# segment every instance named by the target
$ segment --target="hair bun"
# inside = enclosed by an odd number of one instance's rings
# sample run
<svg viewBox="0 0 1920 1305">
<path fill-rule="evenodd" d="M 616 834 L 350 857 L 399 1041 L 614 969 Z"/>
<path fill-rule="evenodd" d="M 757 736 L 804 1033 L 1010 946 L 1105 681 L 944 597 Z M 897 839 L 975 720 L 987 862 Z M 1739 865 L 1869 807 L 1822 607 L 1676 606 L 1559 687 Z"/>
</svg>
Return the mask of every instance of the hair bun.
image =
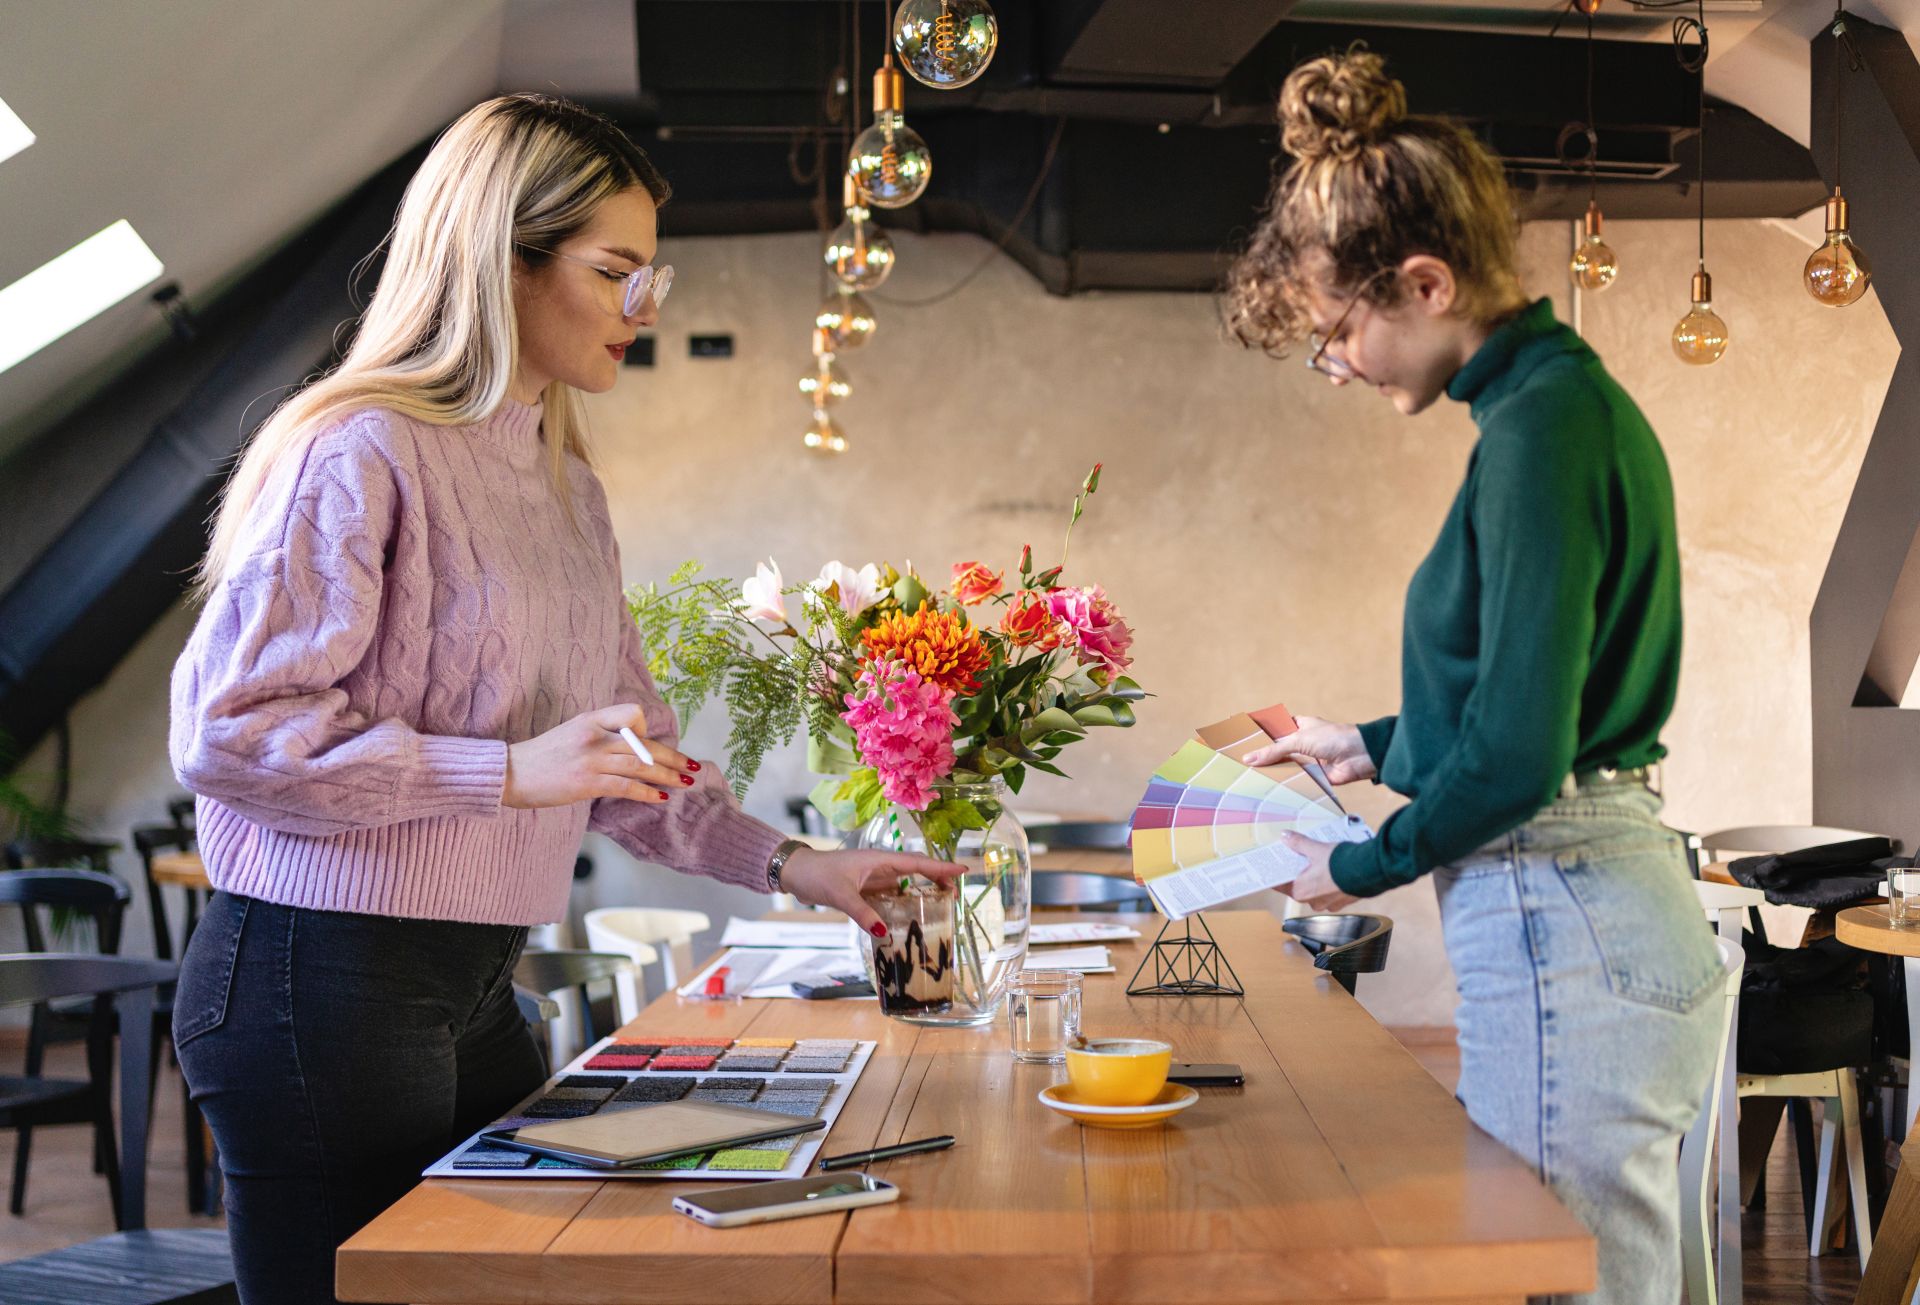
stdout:
<svg viewBox="0 0 1920 1305">
<path fill-rule="evenodd" d="M 1357 45 L 1344 54 L 1323 56 L 1299 65 L 1288 77 L 1280 94 L 1278 112 L 1284 151 L 1295 159 L 1309 161 L 1325 158 L 1352 159 L 1407 116 L 1404 85 L 1386 73 L 1383 58 Z"/>
</svg>

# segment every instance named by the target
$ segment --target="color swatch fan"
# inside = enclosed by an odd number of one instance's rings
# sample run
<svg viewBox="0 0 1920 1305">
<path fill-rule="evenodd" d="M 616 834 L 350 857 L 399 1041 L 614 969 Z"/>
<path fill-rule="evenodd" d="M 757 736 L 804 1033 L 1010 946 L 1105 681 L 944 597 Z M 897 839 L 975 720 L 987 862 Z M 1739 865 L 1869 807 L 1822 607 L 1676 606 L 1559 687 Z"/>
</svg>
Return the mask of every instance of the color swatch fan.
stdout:
<svg viewBox="0 0 1920 1305">
<path fill-rule="evenodd" d="M 1158 768 L 1132 819 L 1132 853 L 1134 872 L 1164 914 L 1175 920 L 1244 895 L 1290 883 L 1307 862 L 1280 842 L 1285 833 L 1295 833 L 1323 842 L 1365 841 L 1374 835 L 1359 817 L 1344 814 L 1303 775 L 1284 783 L 1230 758 L 1199 741 L 1190 741 Z"/>
</svg>

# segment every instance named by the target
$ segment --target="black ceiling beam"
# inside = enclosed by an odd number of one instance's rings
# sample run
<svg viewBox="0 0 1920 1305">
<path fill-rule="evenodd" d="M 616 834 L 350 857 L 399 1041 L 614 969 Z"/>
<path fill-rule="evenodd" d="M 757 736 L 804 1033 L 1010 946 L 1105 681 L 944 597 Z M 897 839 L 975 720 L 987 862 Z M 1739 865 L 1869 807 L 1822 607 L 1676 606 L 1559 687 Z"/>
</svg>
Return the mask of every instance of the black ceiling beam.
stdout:
<svg viewBox="0 0 1920 1305">
<path fill-rule="evenodd" d="M 1296 6 L 1299 0 L 1182 0 L 1176 5 L 1163 0 L 1052 0 L 1040 6 L 1044 41 L 1051 52 L 1047 70 L 1049 82 L 1076 84 L 1190 87 L 1213 91 Z"/>
<path fill-rule="evenodd" d="M 224 355 L 188 397 L 163 415 L 125 465 L 0 596 L 0 729 L 24 753 L 102 680 L 157 620 L 178 601 L 204 548 L 207 518 L 226 468 L 255 424 L 271 412 L 274 400 L 332 361 L 339 324 L 358 316 L 350 291 L 355 267 L 380 243 L 391 222 L 402 188 L 424 154 L 424 146 L 385 169 L 204 314 L 223 326 L 184 346 L 176 342 L 128 379 L 54 428 L 43 439 L 82 442 L 105 408 L 139 407 L 164 367 L 195 364 L 188 352 L 213 351 Z"/>
</svg>

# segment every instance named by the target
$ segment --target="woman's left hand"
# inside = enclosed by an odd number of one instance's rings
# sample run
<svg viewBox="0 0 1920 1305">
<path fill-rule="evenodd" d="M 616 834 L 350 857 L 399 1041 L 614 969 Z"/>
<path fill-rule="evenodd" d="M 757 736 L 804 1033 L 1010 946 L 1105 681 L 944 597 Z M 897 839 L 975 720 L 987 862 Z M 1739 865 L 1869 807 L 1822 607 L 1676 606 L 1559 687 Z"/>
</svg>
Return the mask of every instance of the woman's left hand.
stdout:
<svg viewBox="0 0 1920 1305">
<path fill-rule="evenodd" d="M 1307 858 L 1308 864 L 1290 884 L 1275 889 L 1306 905 L 1321 911 L 1338 911 L 1360 899 L 1342 891 L 1333 879 L 1330 868 L 1331 853 L 1335 844 L 1320 842 L 1292 833 L 1281 836 L 1284 846 Z"/>
<path fill-rule="evenodd" d="M 794 851 L 781 872 L 781 887 L 807 905 L 829 907 L 844 912 L 872 936 L 884 939 L 888 931 L 862 895 L 863 888 L 883 886 L 911 873 L 938 880 L 947 880 L 964 873 L 968 867 L 914 854 L 875 850 L 845 850 L 825 852 L 804 848 Z"/>
</svg>

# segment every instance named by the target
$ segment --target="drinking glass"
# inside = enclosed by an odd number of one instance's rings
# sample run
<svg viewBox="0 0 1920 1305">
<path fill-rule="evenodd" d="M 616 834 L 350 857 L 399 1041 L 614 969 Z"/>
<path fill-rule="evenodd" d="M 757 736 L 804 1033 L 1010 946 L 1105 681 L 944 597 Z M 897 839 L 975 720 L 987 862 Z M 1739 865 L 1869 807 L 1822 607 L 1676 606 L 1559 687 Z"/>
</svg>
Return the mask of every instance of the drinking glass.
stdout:
<svg viewBox="0 0 1920 1305">
<path fill-rule="evenodd" d="M 1081 1034 L 1082 975 L 1074 971 L 1026 969 L 1012 976 L 1007 986 L 1007 1004 L 1013 1059 L 1023 1063 L 1055 1064 L 1064 1062 L 1067 1045 Z"/>
<path fill-rule="evenodd" d="M 1895 868 L 1888 871 L 1889 903 L 1889 923 L 1896 928 L 1920 927 L 1920 868 Z"/>
</svg>

